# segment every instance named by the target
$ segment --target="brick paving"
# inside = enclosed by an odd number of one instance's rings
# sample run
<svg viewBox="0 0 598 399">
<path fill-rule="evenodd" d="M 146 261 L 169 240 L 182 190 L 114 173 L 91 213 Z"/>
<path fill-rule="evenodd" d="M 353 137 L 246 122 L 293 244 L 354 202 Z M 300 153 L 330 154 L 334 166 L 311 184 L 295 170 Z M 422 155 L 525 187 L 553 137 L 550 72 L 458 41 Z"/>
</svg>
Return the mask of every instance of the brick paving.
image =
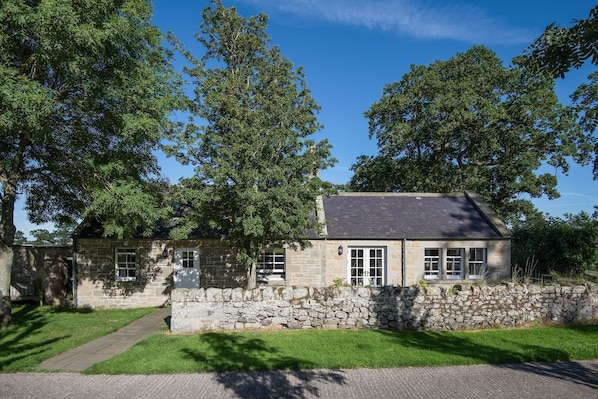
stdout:
<svg viewBox="0 0 598 399">
<path fill-rule="evenodd" d="M 337 398 L 350 399 L 373 398 L 416 398 L 427 399 L 447 397 L 456 397 L 460 399 L 487 398 L 507 399 L 511 398 L 546 399 L 557 398 L 596 399 L 598 395 L 598 361 L 583 362 L 535 363 L 516 365 L 486 365 L 443 367 L 376 369 L 284 371 L 248 373 L 222 373 L 155 375 L 83 375 L 75 373 L 32 373 L 0 374 L 0 399 L 54 399 L 86 398 L 101 399 L 108 398 L 147 399 L 191 397 L 196 398 Z"/>
</svg>

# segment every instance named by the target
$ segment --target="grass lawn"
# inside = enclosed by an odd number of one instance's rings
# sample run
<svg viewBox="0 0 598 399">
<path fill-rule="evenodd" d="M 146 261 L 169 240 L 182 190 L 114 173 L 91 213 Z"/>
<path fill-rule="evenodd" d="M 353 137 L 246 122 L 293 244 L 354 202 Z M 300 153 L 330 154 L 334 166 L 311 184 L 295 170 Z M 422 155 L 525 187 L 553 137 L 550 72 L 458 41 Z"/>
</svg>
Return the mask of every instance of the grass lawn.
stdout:
<svg viewBox="0 0 598 399">
<path fill-rule="evenodd" d="M 0 372 L 32 371 L 39 363 L 48 358 L 112 332 L 156 309 L 152 308 L 122 310 L 100 310 L 96 311 L 86 310 L 60 309 L 47 306 L 39 307 L 20 305 L 15 305 L 12 312 L 13 318 L 12 324 L 7 329 L 0 329 Z"/>
<path fill-rule="evenodd" d="M 510 329 L 464 332 L 408 332 L 359 330 L 317 330 L 262 332 L 210 333 L 191 335 L 173 335 L 167 332 L 160 333 L 138 344 L 123 354 L 87 369 L 85 373 L 130 374 L 218 372 L 231 371 L 282 370 L 353 368 L 363 367 L 368 368 L 458 365 L 489 363 L 515 363 L 533 361 L 566 361 L 598 358 L 598 324 L 568 327 L 545 327 L 525 329 Z"/>
<path fill-rule="evenodd" d="M 532 361 L 560 361 L 598 358 L 598 324 L 580 326 L 492 330 L 465 332 L 408 332 L 361 330 L 319 330 L 219 333 L 209 333 L 189 335 L 173 335 L 164 331 L 136 345 L 125 353 L 88 369 L 86 373 L 127 374 L 179 373 L 238 371 L 327 369 L 365 367 L 369 368 L 388 367 L 459 365 L 486 363 L 514 363 Z M 154 310 L 150 308 L 143 309 L 90 311 L 27 306 L 14 306 L 13 311 L 13 324 L 8 328 L 0 331 L 0 372 L 32 371 L 43 360 L 113 331 Z"/>
</svg>

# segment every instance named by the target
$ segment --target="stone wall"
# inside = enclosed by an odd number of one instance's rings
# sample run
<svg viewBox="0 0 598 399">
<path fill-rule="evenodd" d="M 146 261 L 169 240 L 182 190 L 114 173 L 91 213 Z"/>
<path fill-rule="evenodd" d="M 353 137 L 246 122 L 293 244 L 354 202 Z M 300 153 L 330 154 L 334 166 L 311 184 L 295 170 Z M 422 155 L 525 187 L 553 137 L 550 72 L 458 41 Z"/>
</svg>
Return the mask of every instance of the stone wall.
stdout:
<svg viewBox="0 0 598 399">
<path fill-rule="evenodd" d="M 71 274 L 69 269 L 72 256 L 72 246 L 50 246 L 16 245 L 12 247 L 14 252 L 10 292 L 11 299 L 15 301 L 22 300 L 34 300 L 38 302 L 58 306 L 64 306 L 67 302 L 67 294 L 72 293 L 69 281 Z"/>
<path fill-rule="evenodd" d="M 104 239 L 77 239 L 76 282 L 77 306 L 83 308 L 129 308 L 159 306 L 167 303 L 172 285 L 172 267 L 168 259 L 162 257 L 164 242 L 148 240 L 137 240 L 123 241 Z M 115 260 L 115 252 L 117 248 L 136 248 L 137 263 L 136 281 L 116 281 Z"/>
<path fill-rule="evenodd" d="M 547 286 L 504 284 L 496 286 L 474 285 L 457 285 L 450 287 L 395 287 L 373 288 L 341 287 L 326 288 L 264 287 L 253 290 L 233 289 L 178 289 L 171 292 L 172 307 L 171 330 L 175 333 L 185 333 L 210 330 L 261 329 L 357 328 L 427 330 L 448 330 L 475 329 L 502 326 L 509 327 L 548 322 L 569 323 L 598 320 L 598 285 L 590 284 L 571 287 L 555 285 Z"/>
<path fill-rule="evenodd" d="M 199 250 L 200 274 L 200 287 L 225 287 L 245 285 L 245 268 L 236 261 L 234 253 L 220 239 L 190 240 L 183 240 L 175 243 L 166 239 L 140 239 L 122 240 L 99 238 L 81 238 L 76 241 L 77 249 L 77 306 L 87 308 L 130 308 L 156 306 L 168 304 L 173 285 L 174 255 L 177 248 L 193 248 Z M 136 277 L 134 281 L 116 281 L 115 254 L 118 248 L 133 248 L 136 252 Z M 166 249 L 167 257 L 162 254 Z"/>
</svg>

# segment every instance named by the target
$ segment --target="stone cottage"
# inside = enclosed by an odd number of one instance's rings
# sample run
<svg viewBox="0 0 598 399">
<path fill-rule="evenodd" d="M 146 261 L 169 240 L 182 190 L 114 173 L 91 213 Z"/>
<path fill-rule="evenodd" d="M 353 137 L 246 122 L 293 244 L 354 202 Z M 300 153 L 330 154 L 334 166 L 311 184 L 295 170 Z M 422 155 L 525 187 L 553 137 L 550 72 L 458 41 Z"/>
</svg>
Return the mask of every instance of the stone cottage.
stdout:
<svg viewBox="0 0 598 399">
<path fill-rule="evenodd" d="M 291 247 L 266 249 L 258 261 L 258 280 L 261 285 L 319 287 L 334 285 L 363 286 L 410 286 L 425 280 L 428 284 L 454 283 L 475 280 L 499 281 L 510 278 L 510 232 L 481 199 L 473 192 L 442 194 L 416 193 L 346 193 L 318 199 L 318 217 L 325 221 L 327 227 L 319 234 L 308 235 L 312 247 L 304 250 Z M 167 227 L 158 229 L 154 237 L 119 240 L 102 237 L 101 228 L 83 225 L 77 230 L 74 242 L 74 253 L 77 306 L 90 308 L 157 306 L 168 303 L 173 288 L 232 288 L 245 286 L 245 268 L 236 261 L 235 253 L 217 236 L 199 236 L 180 241 L 171 241 Z"/>
</svg>

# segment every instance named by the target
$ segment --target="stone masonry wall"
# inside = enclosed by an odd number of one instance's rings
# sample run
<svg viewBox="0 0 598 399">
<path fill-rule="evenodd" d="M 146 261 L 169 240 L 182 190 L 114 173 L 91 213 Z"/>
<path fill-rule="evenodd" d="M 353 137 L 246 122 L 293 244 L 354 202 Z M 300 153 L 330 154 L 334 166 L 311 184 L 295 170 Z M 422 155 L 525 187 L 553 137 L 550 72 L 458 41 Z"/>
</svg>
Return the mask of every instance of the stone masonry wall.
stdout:
<svg viewBox="0 0 598 399">
<path fill-rule="evenodd" d="M 69 273 L 69 267 L 66 260 L 72 256 L 72 248 L 68 246 L 49 246 L 13 245 L 14 256 L 10 292 L 11 300 L 35 300 L 39 302 L 56 306 L 62 306 L 66 304 Z"/>
<path fill-rule="evenodd" d="M 590 284 L 571 287 L 555 285 L 547 286 L 504 284 L 496 286 L 474 285 L 458 285 L 451 287 L 392 287 L 376 288 L 336 287 L 330 288 L 264 287 L 252 290 L 235 289 L 177 289 L 172 292 L 172 308 L 171 329 L 173 333 L 185 333 L 210 330 L 265 329 L 354 328 L 426 330 L 452 330 L 485 328 L 499 326 L 522 326 L 538 322 L 572 323 L 598 320 L 598 285 Z"/>
</svg>

